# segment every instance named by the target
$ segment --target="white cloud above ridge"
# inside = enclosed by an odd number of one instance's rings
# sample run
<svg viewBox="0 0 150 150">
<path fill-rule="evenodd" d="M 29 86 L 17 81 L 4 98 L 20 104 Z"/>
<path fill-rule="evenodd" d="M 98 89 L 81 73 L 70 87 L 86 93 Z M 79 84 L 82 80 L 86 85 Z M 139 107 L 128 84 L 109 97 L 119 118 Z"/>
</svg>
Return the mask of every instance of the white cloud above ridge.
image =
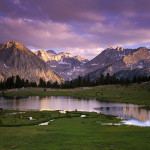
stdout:
<svg viewBox="0 0 150 150">
<path fill-rule="evenodd" d="M 71 53 L 75 55 L 80 55 L 83 57 L 91 59 L 100 53 L 103 47 L 112 46 L 112 47 L 130 45 L 135 45 L 141 43 L 145 43 L 150 42 L 150 29 L 139 29 L 135 28 L 129 24 L 118 26 L 114 26 L 116 25 L 110 23 L 106 25 L 100 22 L 96 22 L 92 24 L 88 24 L 88 25 L 84 27 L 84 34 L 82 35 L 73 25 L 65 23 L 60 22 L 46 21 L 26 19 L 20 18 L 14 19 L 7 17 L 0 17 L 0 30 L 1 34 L 0 37 L 0 41 L 5 42 L 15 40 L 22 43 L 27 46 L 35 47 L 41 49 L 59 49 L 63 51 Z M 81 26 L 81 24 L 78 25 Z M 127 25 L 127 30 L 126 28 Z"/>
</svg>

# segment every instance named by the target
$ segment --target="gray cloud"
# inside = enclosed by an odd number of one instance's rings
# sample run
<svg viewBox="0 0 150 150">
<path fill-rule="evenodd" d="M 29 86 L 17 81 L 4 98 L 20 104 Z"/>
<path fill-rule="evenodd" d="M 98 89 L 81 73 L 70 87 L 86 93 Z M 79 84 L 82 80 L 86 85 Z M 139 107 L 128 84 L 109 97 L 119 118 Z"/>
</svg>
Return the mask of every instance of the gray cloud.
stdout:
<svg viewBox="0 0 150 150">
<path fill-rule="evenodd" d="M 116 0 L 81 0 L 80 2 L 76 0 L 23 0 L 1 0 L 0 3 L 0 12 L 3 13 L 9 17 L 9 16 L 14 17 L 25 17 L 33 19 L 49 19 L 51 20 L 60 22 L 61 21 L 75 21 L 79 22 L 88 21 L 100 21 L 98 20 L 91 17 L 92 16 L 99 16 L 103 21 L 104 16 L 108 16 L 115 17 L 119 15 L 122 15 L 128 17 L 143 13 L 149 13 L 150 11 L 149 4 L 150 6 L 150 1 L 148 0 L 128 0 L 124 1 Z"/>
</svg>

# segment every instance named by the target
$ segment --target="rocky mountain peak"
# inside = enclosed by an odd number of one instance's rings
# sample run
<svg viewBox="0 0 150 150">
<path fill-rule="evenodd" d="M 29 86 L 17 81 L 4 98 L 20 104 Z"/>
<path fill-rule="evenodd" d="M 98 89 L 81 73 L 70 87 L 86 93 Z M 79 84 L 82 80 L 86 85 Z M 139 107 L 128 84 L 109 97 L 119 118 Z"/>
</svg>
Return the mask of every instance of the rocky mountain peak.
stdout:
<svg viewBox="0 0 150 150">
<path fill-rule="evenodd" d="M 39 50 L 34 53 L 41 58 L 43 60 L 47 62 L 47 61 L 51 60 L 52 56 L 48 53 L 47 54 L 46 50 Z"/>
<path fill-rule="evenodd" d="M 6 43 L 0 44 L 0 49 L 3 50 L 7 51 L 8 55 L 9 54 L 14 51 L 26 53 L 24 54 L 29 55 L 33 53 L 22 44 L 18 42 L 14 41 L 10 41 L 12 42 L 8 42 Z"/>
<path fill-rule="evenodd" d="M 119 46 L 115 48 L 117 49 L 115 50 L 119 51 L 123 51 L 124 49 L 124 48 Z"/>
<path fill-rule="evenodd" d="M 113 47 L 109 46 L 108 45 L 107 49 L 113 49 Z"/>
<path fill-rule="evenodd" d="M 150 66 L 150 51 L 145 47 L 141 47 L 136 50 L 138 51 L 136 51 L 132 54 L 125 57 L 124 58 L 123 60 L 126 64 L 126 66 L 131 68 L 132 69 L 138 68 L 142 68 Z"/>
<path fill-rule="evenodd" d="M 138 51 L 147 51 L 149 50 L 145 47 L 140 47 L 139 46 Z"/>
<path fill-rule="evenodd" d="M 88 59 L 86 59 L 78 55 L 74 57 L 76 58 L 76 59 L 80 61 L 88 61 Z"/>
<path fill-rule="evenodd" d="M 67 58 L 72 58 L 74 56 L 69 53 L 64 53 L 64 56 Z"/>
<path fill-rule="evenodd" d="M 57 54 L 55 51 L 51 50 L 47 50 L 47 54 L 48 52 L 51 56 L 52 54 L 52 56 Z"/>
<path fill-rule="evenodd" d="M 6 47 L 6 48 L 10 48 L 11 47 L 16 48 L 22 50 L 26 47 L 24 45 L 20 43 L 15 41 L 10 41 L 12 42 L 7 42 Z"/>
</svg>

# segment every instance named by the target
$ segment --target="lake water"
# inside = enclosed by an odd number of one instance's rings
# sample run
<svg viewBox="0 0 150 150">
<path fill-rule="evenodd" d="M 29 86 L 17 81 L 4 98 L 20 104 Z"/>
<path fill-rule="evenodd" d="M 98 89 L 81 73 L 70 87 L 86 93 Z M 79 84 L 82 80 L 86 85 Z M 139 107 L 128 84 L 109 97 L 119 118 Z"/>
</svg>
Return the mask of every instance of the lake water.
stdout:
<svg viewBox="0 0 150 150">
<path fill-rule="evenodd" d="M 119 117 L 120 118 L 125 119 L 125 124 L 128 124 L 142 126 L 150 126 L 150 111 L 149 111 L 137 108 L 139 107 L 138 105 L 121 103 L 105 102 L 99 101 L 95 99 L 88 100 L 80 99 L 74 99 L 74 98 L 58 96 L 59 97 L 54 96 L 48 97 L 41 97 L 35 96 L 37 97 L 31 97 L 18 99 L 14 98 L 12 99 L 8 99 L 1 97 L 0 100 L 0 108 L 2 108 L 8 110 L 23 110 L 21 111 L 28 110 L 61 110 L 61 112 L 78 110 L 79 111 L 84 111 L 101 113 L 115 115 Z"/>
</svg>

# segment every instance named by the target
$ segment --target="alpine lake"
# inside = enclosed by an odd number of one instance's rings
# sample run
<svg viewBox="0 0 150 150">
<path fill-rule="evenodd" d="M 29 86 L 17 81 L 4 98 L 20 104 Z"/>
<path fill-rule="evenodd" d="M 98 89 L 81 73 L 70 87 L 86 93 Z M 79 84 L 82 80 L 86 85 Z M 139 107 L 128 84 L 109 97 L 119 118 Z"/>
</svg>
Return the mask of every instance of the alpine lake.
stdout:
<svg viewBox="0 0 150 150">
<path fill-rule="evenodd" d="M 41 111 L 45 110 L 50 111 L 54 111 L 58 110 L 62 113 L 64 113 L 67 111 L 77 111 L 90 112 L 94 112 L 111 115 L 117 116 L 119 118 L 123 120 L 121 121 L 125 124 L 140 126 L 150 126 L 150 110 L 141 109 L 140 110 L 138 105 L 122 103 L 101 101 L 94 99 L 84 100 L 86 99 L 80 99 L 62 96 L 41 97 L 37 96 L 31 96 L 27 98 L 23 98 L 17 99 L 19 98 L 5 98 L 1 97 L 0 100 L 0 107 L 5 110 L 9 110 L 28 111 Z"/>
</svg>

